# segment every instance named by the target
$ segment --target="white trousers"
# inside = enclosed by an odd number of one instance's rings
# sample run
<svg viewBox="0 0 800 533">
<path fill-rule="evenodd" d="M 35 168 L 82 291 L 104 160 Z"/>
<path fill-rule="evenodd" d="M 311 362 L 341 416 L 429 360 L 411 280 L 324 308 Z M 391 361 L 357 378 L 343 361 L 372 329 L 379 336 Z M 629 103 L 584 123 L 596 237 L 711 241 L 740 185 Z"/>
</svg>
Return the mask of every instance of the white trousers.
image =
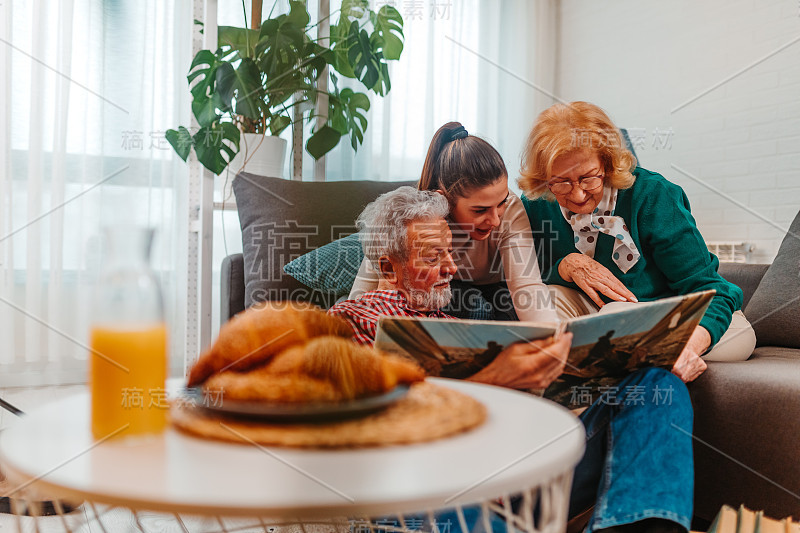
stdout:
<svg viewBox="0 0 800 533">
<path fill-rule="evenodd" d="M 713 348 L 702 357 L 707 361 L 742 361 L 748 359 L 755 348 L 756 340 L 754 330 L 740 309 L 733 313 L 731 324 L 728 329 Z M 566 287 L 554 285 L 548 285 L 558 317 L 562 320 L 599 312 L 607 312 L 618 309 L 622 306 L 632 306 L 638 304 L 631 302 L 614 302 L 607 304 L 601 309 L 587 296 L 583 292 Z"/>
</svg>

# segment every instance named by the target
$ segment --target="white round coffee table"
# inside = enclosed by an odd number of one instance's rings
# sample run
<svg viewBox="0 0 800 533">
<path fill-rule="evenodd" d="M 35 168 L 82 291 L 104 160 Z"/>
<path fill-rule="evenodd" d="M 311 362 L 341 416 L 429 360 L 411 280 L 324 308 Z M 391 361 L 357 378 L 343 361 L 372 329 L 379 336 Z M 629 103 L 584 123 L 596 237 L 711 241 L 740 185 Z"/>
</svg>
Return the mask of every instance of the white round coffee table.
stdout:
<svg viewBox="0 0 800 533">
<path fill-rule="evenodd" d="M 427 511 L 478 503 L 502 511 L 496 500 L 503 497 L 506 511 L 510 512 L 509 495 L 527 493 L 525 501 L 540 508 L 540 521 L 533 530 L 557 533 L 564 529 L 573 468 L 582 456 L 585 436 L 581 422 L 567 410 L 551 402 L 520 392 L 462 381 L 437 379 L 433 382 L 469 394 L 487 406 L 488 419 L 481 427 L 460 435 L 423 444 L 343 450 L 308 450 L 223 443 L 195 438 L 170 428 L 160 436 L 137 442 L 93 441 L 90 432 L 88 393 L 31 411 L 21 422 L 0 434 L 0 465 L 11 483 L 52 496 L 146 510 L 197 515 L 246 516 L 294 520 L 334 517 L 377 517 Z"/>
</svg>

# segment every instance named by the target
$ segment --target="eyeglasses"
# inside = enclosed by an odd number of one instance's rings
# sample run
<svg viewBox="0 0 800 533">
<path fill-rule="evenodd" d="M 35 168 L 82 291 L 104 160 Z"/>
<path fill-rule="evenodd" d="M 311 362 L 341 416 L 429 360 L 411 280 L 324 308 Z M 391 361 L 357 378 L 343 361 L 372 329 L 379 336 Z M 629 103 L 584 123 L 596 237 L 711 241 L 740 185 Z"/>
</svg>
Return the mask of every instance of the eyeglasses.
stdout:
<svg viewBox="0 0 800 533">
<path fill-rule="evenodd" d="M 554 182 L 549 182 L 547 185 L 552 193 L 558 195 L 565 195 L 570 193 L 576 183 L 580 189 L 586 192 L 593 192 L 603 186 L 604 180 L 604 176 L 588 176 L 580 178 L 575 182 L 569 180 Z"/>
</svg>

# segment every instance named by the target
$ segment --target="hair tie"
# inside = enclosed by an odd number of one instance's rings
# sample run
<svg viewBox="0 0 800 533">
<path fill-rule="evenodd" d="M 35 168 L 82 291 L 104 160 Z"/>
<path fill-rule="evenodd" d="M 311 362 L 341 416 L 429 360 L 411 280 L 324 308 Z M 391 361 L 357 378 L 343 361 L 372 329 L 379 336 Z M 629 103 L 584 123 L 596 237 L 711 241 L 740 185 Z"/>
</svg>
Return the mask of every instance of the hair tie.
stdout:
<svg viewBox="0 0 800 533">
<path fill-rule="evenodd" d="M 451 131 L 449 142 L 459 139 L 465 138 L 469 135 L 467 131 L 462 125 Z"/>
</svg>

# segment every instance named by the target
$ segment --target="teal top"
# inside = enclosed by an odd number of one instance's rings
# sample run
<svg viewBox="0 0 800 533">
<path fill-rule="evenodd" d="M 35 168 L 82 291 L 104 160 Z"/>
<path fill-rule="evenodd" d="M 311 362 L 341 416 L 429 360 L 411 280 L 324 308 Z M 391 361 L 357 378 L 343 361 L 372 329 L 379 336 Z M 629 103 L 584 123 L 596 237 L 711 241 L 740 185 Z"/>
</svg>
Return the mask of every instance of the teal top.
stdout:
<svg viewBox="0 0 800 533">
<path fill-rule="evenodd" d="M 624 274 L 612 260 L 613 237 L 599 232 L 594 259 L 610 270 L 641 302 L 710 289 L 716 290 L 716 294 L 700 323 L 711 335 L 713 347 L 729 327 L 733 312 L 741 308 L 743 295 L 740 288 L 722 278 L 717 272 L 719 264 L 717 257 L 709 252 L 692 216 L 688 199 L 682 189 L 659 174 L 637 167 L 633 173 L 636 179 L 632 188 L 619 190 L 614 215 L 623 217 L 630 231 L 630 235 L 641 255 L 637 262 Z M 564 280 L 558 273 L 558 265 L 567 254 L 579 252 L 575 247 L 573 230 L 563 216 L 557 202 L 543 199 L 529 200 L 523 196 L 522 200 L 531 223 L 544 283 L 566 286 L 580 290 L 576 284 Z M 612 301 L 601 294 L 605 302 Z"/>
</svg>

